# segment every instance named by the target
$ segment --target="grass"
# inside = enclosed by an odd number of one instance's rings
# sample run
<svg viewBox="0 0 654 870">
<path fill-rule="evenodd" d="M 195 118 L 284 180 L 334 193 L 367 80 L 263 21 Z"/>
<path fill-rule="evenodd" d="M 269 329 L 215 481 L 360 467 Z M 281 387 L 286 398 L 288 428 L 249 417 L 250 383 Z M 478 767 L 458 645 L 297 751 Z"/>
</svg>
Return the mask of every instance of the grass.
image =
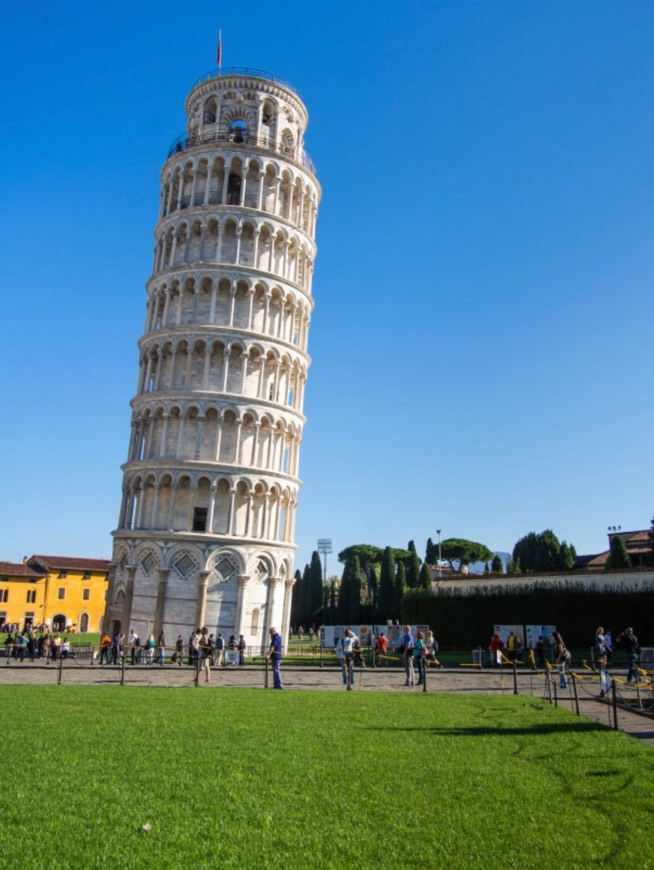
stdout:
<svg viewBox="0 0 654 870">
<path fill-rule="evenodd" d="M 0 718 L 6 786 L 0 791 L 0 856 L 28 856 L 31 867 L 205 868 L 232 865 L 244 868 L 357 866 L 357 870 L 397 865 L 457 868 L 505 868 L 654 866 L 645 834 L 651 824 L 654 804 L 654 752 L 633 739 L 529 698 L 265 691 L 23 686 L 0 688 Z"/>
</svg>

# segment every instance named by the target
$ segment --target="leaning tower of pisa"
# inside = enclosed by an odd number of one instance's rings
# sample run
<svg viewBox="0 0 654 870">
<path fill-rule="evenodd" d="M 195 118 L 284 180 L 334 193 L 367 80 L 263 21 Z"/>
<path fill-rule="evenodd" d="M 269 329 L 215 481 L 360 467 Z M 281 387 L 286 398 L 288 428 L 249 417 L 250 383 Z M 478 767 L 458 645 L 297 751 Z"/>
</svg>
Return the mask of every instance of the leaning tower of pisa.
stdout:
<svg viewBox="0 0 654 870">
<path fill-rule="evenodd" d="M 105 628 L 158 635 L 163 628 L 167 644 L 203 624 L 215 633 L 243 635 L 256 648 L 274 625 L 287 637 L 293 581 L 294 529 L 299 485 L 299 455 L 304 419 L 302 412 L 308 365 L 307 342 L 312 305 L 311 286 L 315 253 L 314 235 L 320 188 L 302 144 L 308 114 L 298 94 L 290 84 L 259 70 L 230 69 L 207 74 L 194 85 L 186 100 L 187 132 L 173 144 L 163 168 L 152 277 L 148 280 L 145 326 L 140 342 L 138 390 L 132 401 L 132 432 L 123 480 L 123 497 L 114 545 Z"/>
</svg>

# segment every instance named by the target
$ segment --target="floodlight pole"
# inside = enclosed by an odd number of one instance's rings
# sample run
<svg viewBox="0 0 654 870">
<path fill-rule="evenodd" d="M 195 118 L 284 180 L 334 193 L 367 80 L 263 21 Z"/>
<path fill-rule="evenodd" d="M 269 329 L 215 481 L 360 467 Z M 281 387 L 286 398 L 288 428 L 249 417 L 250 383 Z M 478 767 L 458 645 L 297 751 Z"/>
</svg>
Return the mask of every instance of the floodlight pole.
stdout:
<svg viewBox="0 0 654 870">
<path fill-rule="evenodd" d="M 318 539 L 317 546 L 318 552 L 323 555 L 323 581 L 327 581 L 327 555 L 332 553 L 332 539 L 322 538 L 324 539 Z"/>
</svg>

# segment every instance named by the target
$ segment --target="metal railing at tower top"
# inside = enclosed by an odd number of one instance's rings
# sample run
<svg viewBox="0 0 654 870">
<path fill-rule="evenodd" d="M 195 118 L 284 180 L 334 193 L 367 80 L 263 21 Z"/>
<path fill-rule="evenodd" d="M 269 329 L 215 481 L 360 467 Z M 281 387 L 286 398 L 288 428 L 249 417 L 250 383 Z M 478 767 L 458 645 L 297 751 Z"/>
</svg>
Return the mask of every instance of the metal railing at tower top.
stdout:
<svg viewBox="0 0 654 870">
<path fill-rule="evenodd" d="M 210 79 L 221 77 L 246 76 L 260 78 L 278 84 L 291 92 L 301 99 L 299 91 L 289 82 L 275 75 L 260 69 L 245 67 L 231 67 L 223 69 L 216 69 L 199 77 L 192 87 L 194 87 Z"/>
<path fill-rule="evenodd" d="M 259 148 L 272 151 L 299 163 L 315 176 L 316 172 L 315 165 L 303 149 L 298 157 L 295 148 L 285 146 L 283 143 L 277 143 L 267 138 L 257 137 L 241 129 L 233 129 L 228 132 L 209 132 L 187 136 L 183 134 L 173 142 L 168 152 L 167 159 L 190 148 L 200 145 L 221 144 Z"/>
</svg>

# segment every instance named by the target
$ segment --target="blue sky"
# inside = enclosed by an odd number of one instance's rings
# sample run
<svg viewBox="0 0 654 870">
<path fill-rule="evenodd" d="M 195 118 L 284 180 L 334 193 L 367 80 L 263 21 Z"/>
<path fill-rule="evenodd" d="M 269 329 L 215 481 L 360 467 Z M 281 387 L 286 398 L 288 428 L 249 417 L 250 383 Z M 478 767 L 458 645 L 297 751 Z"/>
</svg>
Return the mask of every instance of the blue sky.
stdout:
<svg viewBox="0 0 654 870">
<path fill-rule="evenodd" d="M 158 205 L 159 173 L 170 144 L 184 129 L 184 99 L 197 78 L 214 67 L 217 30 L 223 29 L 223 66 L 250 66 L 273 72 L 296 85 L 310 112 L 306 143 L 323 188 L 313 291 L 316 303 L 308 345 L 313 359 L 306 396 L 296 566 L 302 568 L 320 536 L 334 540 L 327 573 L 337 569 L 335 552 L 353 543 L 404 546 L 413 538 L 422 554 L 427 537 L 467 537 L 506 551 L 524 534 L 549 528 L 587 553 L 605 549 L 607 525 L 645 529 L 654 513 L 651 380 L 653 303 L 654 124 L 652 120 L 654 5 L 647 2 L 344 2 L 232 4 L 155 2 L 96 4 L 65 2 L 5 5 L 1 23 L 0 215 L 4 263 L 1 451 L 0 560 L 16 561 L 35 552 L 108 558 L 117 518 L 137 373 L 137 340 L 142 332 Z"/>
</svg>

